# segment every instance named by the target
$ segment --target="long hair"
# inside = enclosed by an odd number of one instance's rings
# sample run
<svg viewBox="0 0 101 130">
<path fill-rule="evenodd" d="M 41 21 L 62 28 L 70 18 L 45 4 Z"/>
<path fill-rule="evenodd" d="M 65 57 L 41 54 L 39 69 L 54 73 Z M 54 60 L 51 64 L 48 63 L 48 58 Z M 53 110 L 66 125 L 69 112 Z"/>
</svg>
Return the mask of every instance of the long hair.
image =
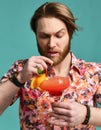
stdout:
<svg viewBox="0 0 101 130">
<path fill-rule="evenodd" d="M 43 17 L 53 17 L 57 18 L 61 20 L 65 23 L 66 26 L 70 37 L 72 37 L 72 36 L 76 29 L 77 31 L 78 29 L 78 28 L 76 24 L 75 25 L 75 20 L 76 20 L 73 15 L 69 8 L 63 4 L 58 2 L 47 2 L 41 6 L 37 9 L 32 17 L 30 22 L 31 28 L 36 34 L 38 20 Z"/>
</svg>

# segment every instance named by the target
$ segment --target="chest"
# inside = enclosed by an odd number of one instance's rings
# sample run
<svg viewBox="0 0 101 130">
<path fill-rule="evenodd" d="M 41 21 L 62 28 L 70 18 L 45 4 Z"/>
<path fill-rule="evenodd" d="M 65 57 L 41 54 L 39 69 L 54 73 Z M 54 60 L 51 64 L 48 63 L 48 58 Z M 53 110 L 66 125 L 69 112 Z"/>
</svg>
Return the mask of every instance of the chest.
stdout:
<svg viewBox="0 0 101 130">
<path fill-rule="evenodd" d="M 22 93 L 21 98 L 20 97 L 22 103 L 20 104 L 25 104 L 27 107 L 32 108 L 32 109 L 36 107 L 37 108 L 41 107 L 41 109 L 50 109 L 51 107 L 51 102 L 55 101 L 53 100 L 62 101 L 64 102 L 70 100 L 74 100 L 81 103 L 86 104 L 84 103 L 88 104 L 87 103 L 93 106 L 94 104 L 94 96 L 96 92 L 97 89 L 96 84 L 97 78 L 96 76 L 94 77 L 89 76 L 91 75 L 86 74 L 82 76 L 77 73 L 73 73 L 72 75 L 72 73 L 68 76 L 70 76 L 70 86 L 65 89 L 60 96 L 56 97 L 57 96 L 52 96 L 47 92 L 49 91 L 45 91 L 43 92 L 37 89 L 32 89 L 30 88 L 30 84 L 26 84 L 25 88 L 22 89 Z"/>
</svg>

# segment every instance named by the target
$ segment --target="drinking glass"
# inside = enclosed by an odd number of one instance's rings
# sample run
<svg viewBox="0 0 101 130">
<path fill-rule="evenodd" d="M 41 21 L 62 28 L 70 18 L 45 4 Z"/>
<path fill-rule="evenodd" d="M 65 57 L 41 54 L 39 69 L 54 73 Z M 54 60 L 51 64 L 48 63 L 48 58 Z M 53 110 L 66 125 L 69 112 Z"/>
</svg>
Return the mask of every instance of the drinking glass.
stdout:
<svg viewBox="0 0 101 130">
<path fill-rule="evenodd" d="M 48 77 L 40 83 L 39 87 L 42 91 L 46 90 L 44 91 L 48 91 L 51 96 L 60 96 L 65 89 L 68 88 L 69 84 L 70 86 L 69 78 L 67 77 L 53 76 L 55 77 Z"/>
</svg>

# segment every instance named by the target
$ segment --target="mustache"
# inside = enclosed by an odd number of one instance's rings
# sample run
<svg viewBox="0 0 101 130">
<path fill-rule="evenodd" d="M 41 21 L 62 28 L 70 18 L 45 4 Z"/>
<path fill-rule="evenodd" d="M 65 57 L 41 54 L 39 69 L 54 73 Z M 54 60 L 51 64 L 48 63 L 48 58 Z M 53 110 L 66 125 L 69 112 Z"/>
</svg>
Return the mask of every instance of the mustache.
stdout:
<svg viewBox="0 0 101 130">
<path fill-rule="evenodd" d="M 55 49 L 57 48 L 53 49 L 55 48 L 47 48 L 46 51 L 49 52 L 60 52 L 60 49 Z"/>
<path fill-rule="evenodd" d="M 48 53 L 61 53 L 61 50 L 60 49 L 47 47 L 48 48 L 41 48 L 37 42 L 37 47 L 40 54 L 43 55 L 47 54 Z"/>
</svg>

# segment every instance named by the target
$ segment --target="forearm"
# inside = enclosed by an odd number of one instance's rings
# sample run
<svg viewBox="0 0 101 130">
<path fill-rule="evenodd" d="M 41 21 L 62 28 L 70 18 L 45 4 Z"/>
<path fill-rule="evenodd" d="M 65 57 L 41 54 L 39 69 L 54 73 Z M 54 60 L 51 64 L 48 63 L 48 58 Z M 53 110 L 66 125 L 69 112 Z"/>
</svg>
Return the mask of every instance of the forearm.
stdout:
<svg viewBox="0 0 101 130">
<path fill-rule="evenodd" d="M 10 81 L 9 80 L 5 82 L 0 84 L 0 114 L 2 114 L 5 109 L 10 105 L 15 94 L 18 92 L 19 88 Z"/>
<path fill-rule="evenodd" d="M 90 120 L 89 119 L 89 124 L 91 124 L 97 126 L 101 126 L 101 108 L 97 108 L 91 107 L 90 109 L 91 113 Z"/>
</svg>

